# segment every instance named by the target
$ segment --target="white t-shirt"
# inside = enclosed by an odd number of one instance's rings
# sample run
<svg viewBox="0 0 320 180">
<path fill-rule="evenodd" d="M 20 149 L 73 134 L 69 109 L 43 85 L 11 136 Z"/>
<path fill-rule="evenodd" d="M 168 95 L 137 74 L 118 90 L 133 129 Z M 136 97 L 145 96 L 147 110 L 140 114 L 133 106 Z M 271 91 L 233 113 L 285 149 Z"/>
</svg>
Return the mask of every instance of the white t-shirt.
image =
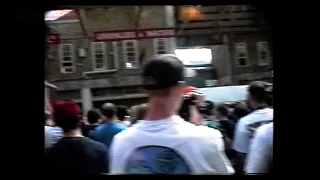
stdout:
<svg viewBox="0 0 320 180">
<path fill-rule="evenodd" d="M 256 110 L 244 117 L 240 119 L 236 125 L 234 139 L 232 147 L 235 151 L 243 153 L 248 153 L 251 140 L 251 136 L 252 132 L 248 130 L 248 125 L 251 124 L 264 121 L 272 121 L 273 119 L 273 109 L 267 108 L 263 108 L 265 109 Z"/>
<path fill-rule="evenodd" d="M 273 123 L 271 123 L 262 126 L 258 128 L 253 139 L 251 144 L 249 153 L 247 157 L 246 164 L 244 169 L 246 173 L 268 173 L 269 169 L 269 165 L 271 165 L 273 157 Z"/>
<path fill-rule="evenodd" d="M 219 131 L 203 126 L 197 126 L 185 121 L 178 116 L 172 116 L 166 119 L 154 121 L 149 121 L 141 120 L 136 124 L 129 128 L 117 134 L 113 139 L 110 149 L 110 174 L 122 174 L 127 173 L 134 174 L 149 173 L 153 174 L 157 173 L 172 174 L 189 174 L 212 173 L 226 174 L 235 173 L 224 152 L 224 146 L 221 133 Z"/>
</svg>

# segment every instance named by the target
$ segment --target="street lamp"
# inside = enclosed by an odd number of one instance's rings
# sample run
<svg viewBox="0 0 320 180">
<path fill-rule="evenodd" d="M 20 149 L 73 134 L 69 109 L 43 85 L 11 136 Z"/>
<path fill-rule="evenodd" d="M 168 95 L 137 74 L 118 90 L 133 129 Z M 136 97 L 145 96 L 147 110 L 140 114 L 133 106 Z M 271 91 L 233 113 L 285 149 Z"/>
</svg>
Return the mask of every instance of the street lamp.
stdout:
<svg viewBox="0 0 320 180">
<path fill-rule="evenodd" d="M 202 18 L 202 14 L 200 9 L 199 6 L 185 6 L 180 8 L 180 19 L 187 22 L 193 20 L 198 20 Z"/>
</svg>

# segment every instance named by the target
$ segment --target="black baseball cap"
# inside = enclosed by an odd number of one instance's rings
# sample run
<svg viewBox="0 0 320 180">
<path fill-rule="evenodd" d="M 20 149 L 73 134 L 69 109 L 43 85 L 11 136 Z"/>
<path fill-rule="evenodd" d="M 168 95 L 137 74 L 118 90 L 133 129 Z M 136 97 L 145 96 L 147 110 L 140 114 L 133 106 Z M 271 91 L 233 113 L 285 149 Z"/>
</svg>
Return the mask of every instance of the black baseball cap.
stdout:
<svg viewBox="0 0 320 180">
<path fill-rule="evenodd" d="M 156 90 L 165 89 L 176 85 L 185 83 L 185 77 L 191 77 L 195 76 L 195 72 L 193 70 L 185 68 L 181 60 L 177 59 L 179 58 L 173 54 L 163 54 L 159 55 L 155 55 L 149 58 L 147 58 L 143 67 L 142 78 L 142 83 L 144 88 L 148 90 Z"/>
</svg>

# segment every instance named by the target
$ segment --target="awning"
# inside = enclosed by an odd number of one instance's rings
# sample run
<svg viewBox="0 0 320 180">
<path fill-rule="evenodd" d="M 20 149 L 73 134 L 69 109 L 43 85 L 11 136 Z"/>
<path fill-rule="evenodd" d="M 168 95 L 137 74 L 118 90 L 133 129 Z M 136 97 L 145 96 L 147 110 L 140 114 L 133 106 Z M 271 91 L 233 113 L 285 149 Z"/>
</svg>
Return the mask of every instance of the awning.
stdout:
<svg viewBox="0 0 320 180">
<path fill-rule="evenodd" d="M 55 89 L 57 89 L 57 86 L 56 86 L 45 81 L 45 87 L 49 87 Z"/>
</svg>

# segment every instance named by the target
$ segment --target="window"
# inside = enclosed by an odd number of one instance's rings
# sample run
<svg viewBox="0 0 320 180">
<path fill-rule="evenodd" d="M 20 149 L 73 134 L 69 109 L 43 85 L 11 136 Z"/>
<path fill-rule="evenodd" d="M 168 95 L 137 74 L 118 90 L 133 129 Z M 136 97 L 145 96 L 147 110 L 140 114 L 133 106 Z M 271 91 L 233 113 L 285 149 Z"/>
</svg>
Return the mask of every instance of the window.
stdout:
<svg viewBox="0 0 320 180">
<path fill-rule="evenodd" d="M 126 40 L 128 41 L 123 41 L 123 47 L 124 57 L 125 67 L 128 68 L 137 68 L 139 63 L 138 61 L 138 57 L 137 42 L 136 40 Z"/>
<path fill-rule="evenodd" d="M 247 48 L 246 43 L 236 43 L 236 54 L 237 62 L 239 67 L 243 67 L 248 66 Z"/>
<path fill-rule="evenodd" d="M 106 65 L 106 47 L 105 42 L 92 42 L 91 44 L 92 56 L 93 70 L 96 71 L 106 70 L 107 66 Z"/>
<path fill-rule="evenodd" d="M 269 53 L 268 42 L 262 41 L 264 42 L 257 42 L 257 49 L 258 61 L 260 66 L 268 65 L 269 63 L 269 57 L 270 59 Z"/>
<path fill-rule="evenodd" d="M 158 39 L 154 39 L 154 54 L 166 54 L 168 50 L 168 39 L 164 38 L 156 38 Z"/>
<path fill-rule="evenodd" d="M 60 47 L 60 69 L 61 73 L 74 73 L 75 71 L 74 53 L 74 49 L 73 44 L 61 44 Z"/>
</svg>

